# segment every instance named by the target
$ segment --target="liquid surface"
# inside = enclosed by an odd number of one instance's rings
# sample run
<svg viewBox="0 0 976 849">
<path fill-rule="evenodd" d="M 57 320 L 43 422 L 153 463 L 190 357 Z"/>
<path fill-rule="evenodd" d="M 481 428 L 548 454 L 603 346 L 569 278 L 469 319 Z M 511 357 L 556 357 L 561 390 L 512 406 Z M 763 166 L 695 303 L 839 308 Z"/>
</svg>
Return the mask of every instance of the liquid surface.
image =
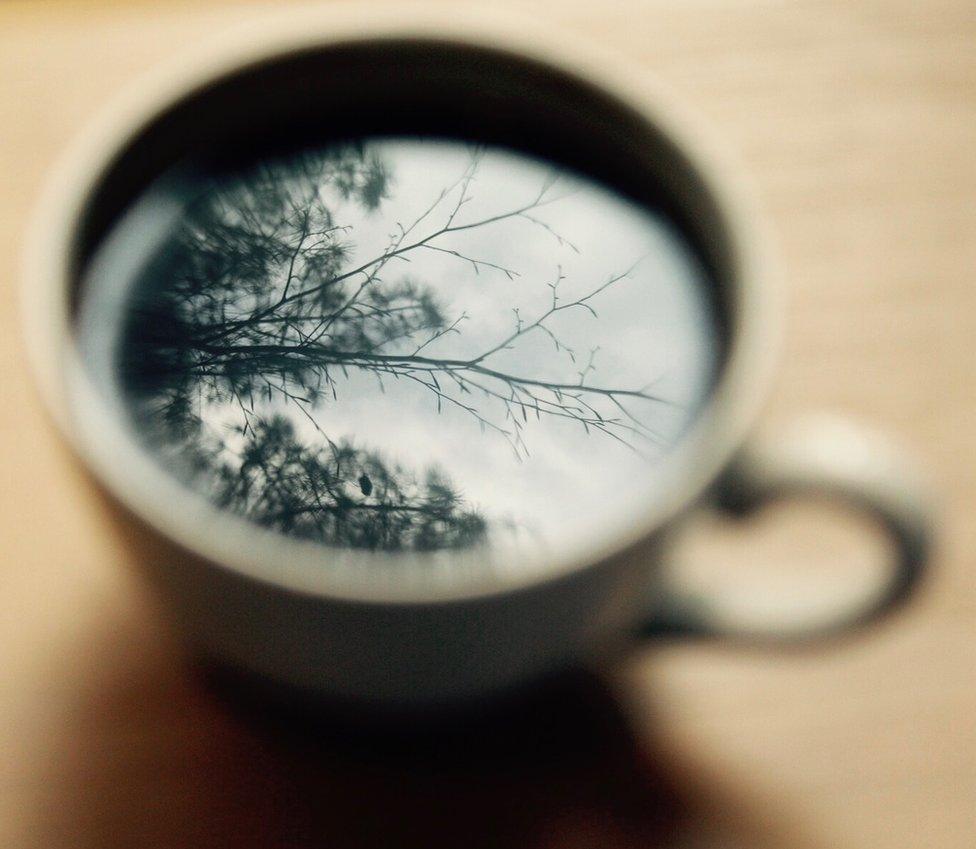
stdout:
<svg viewBox="0 0 976 849">
<path fill-rule="evenodd" d="M 577 175 L 510 151 L 446 141 L 378 139 L 268 160 L 233 174 L 172 177 L 157 184 L 119 224 L 90 267 L 79 322 L 82 352 L 109 351 L 109 358 L 89 357 L 108 387 L 122 398 L 133 436 L 191 491 L 219 507 L 280 533 L 333 546 L 393 551 L 528 546 L 566 552 L 591 544 L 624 517 L 638 517 L 655 496 L 655 470 L 699 410 L 714 371 L 716 346 L 705 272 L 681 235 L 666 220 Z"/>
</svg>

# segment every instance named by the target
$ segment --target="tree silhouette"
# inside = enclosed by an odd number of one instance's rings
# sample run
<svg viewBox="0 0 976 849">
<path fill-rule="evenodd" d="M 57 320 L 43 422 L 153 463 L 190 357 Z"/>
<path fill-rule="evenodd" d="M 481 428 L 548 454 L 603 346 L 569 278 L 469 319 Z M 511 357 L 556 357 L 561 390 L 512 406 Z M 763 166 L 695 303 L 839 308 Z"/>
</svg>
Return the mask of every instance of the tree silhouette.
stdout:
<svg viewBox="0 0 976 849">
<path fill-rule="evenodd" d="M 239 464 L 223 463 L 217 468 L 214 495 L 216 502 L 266 526 L 297 537 L 357 548 L 391 550 L 469 547 L 484 538 L 485 522 L 475 511 L 463 509 L 460 497 L 444 474 L 431 468 L 420 482 L 409 471 L 387 463 L 375 452 L 360 450 L 349 444 L 308 446 L 299 439 L 291 422 L 280 415 L 255 422 L 242 446 Z M 212 474 L 212 461 L 207 457 L 205 469 Z"/>
<path fill-rule="evenodd" d="M 340 401 L 341 383 L 354 371 L 373 375 L 383 391 L 386 379 L 405 381 L 430 397 L 438 412 L 448 405 L 475 419 L 483 430 L 506 440 L 518 457 L 529 454 L 524 433 L 529 416 L 570 420 L 585 430 L 630 446 L 656 436 L 630 405 L 639 401 L 667 402 L 642 388 L 595 385 L 591 380 L 598 347 L 581 355 L 555 332 L 553 318 L 566 311 L 583 310 L 596 318 L 599 295 L 627 278 L 632 268 L 613 273 L 575 297 L 563 297 L 564 274 L 557 266 L 550 280 L 530 282 L 550 289 L 549 306 L 529 317 L 515 304 L 511 331 L 473 355 L 450 354 L 450 339 L 462 336 L 469 315 L 447 316 L 432 287 L 399 270 L 425 251 L 451 256 L 465 273 L 519 277 L 517 269 L 460 251 L 452 236 L 516 220 L 572 250 L 577 249 L 536 214 L 559 199 L 549 178 L 529 202 L 481 219 L 466 217 L 481 157 L 474 151 L 468 169 L 409 224 L 397 223 L 384 250 L 366 259 L 355 257 L 353 227 L 334 218 L 336 198 L 354 202 L 367 211 L 377 211 L 392 190 L 391 169 L 369 145 L 351 145 L 264 162 L 237 178 L 210 181 L 190 204 L 155 285 L 145 288 L 132 312 L 125 338 L 125 381 L 140 417 L 165 444 L 178 447 L 186 473 L 205 478 L 218 504 L 282 532 L 341 545 L 381 549 L 463 547 L 484 539 L 486 521 L 467 507 L 444 473 L 430 469 L 420 477 L 325 431 L 318 411 Z M 505 369 L 496 361 L 531 334 L 544 334 L 567 364 L 565 380 Z M 205 407 L 234 405 L 239 420 L 228 435 L 206 435 Z M 316 444 L 304 444 L 285 409 L 305 418 L 320 436 Z"/>
</svg>

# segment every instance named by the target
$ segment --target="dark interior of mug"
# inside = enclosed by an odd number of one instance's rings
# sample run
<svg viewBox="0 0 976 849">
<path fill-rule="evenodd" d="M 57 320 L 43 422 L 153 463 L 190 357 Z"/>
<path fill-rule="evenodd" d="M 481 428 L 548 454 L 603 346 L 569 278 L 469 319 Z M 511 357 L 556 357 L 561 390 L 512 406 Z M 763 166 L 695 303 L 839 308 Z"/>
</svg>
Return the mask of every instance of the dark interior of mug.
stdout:
<svg viewBox="0 0 976 849">
<path fill-rule="evenodd" d="M 567 551 L 604 549 L 623 526 L 640 522 L 664 481 L 655 471 L 704 409 L 727 356 L 732 295 L 722 276 L 730 264 L 722 219 L 696 169 L 648 117 L 581 78 L 505 51 L 444 41 L 392 40 L 331 45 L 256 63 L 192 91 L 137 132 L 102 176 L 83 215 L 75 252 L 73 306 L 81 351 L 101 386 L 118 400 L 131 435 L 192 497 L 273 533 L 344 549 L 396 552 L 536 549 L 556 560 Z"/>
<path fill-rule="evenodd" d="M 85 264 L 111 224 L 149 182 L 176 163 L 195 156 L 228 164 L 266 155 L 273 148 L 380 134 L 458 137 L 516 148 L 584 172 L 640 203 L 666 211 L 687 234 L 714 276 L 729 264 L 722 222 L 707 190 L 680 150 L 641 114 L 597 86 L 554 67 L 496 49 L 453 42 L 399 40 L 358 43 L 304 51 L 245 68 L 190 93 L 137 136 L 105 176 L 88 209 L 78 246 L 78 263 Z M 728 310 L 717 309 L 719 320 Z"/>
</svg>

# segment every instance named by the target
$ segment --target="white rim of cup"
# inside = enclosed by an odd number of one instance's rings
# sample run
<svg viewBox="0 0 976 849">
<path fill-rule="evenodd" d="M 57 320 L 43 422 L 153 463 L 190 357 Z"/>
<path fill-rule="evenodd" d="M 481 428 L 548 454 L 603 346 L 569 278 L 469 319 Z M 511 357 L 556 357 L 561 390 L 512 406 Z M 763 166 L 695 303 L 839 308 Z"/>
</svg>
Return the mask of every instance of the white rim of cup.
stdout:
<svg viewBox="0 0 976 849">
<path fill-rule="evenodd" d="M 505 12 L 502 18 L 453 8 L 447 21 L 443 10 L 398 5 L 394 8 L 333 6 L 257 19 L 214 40 L 194 56 L 182 56 L 138 81 L 113 103 L 64 156 L 52 174 L 33 217 L 24 253 L 23 309 L 29 355 L 44 402 L 62 436 L 113 497 L 145 523 L 181 547 L 222 568 L 301 593 L 358 602 L 403 604 L 447 602 L 502 594 L 558 580 L 601 563 L 636 554 L 657 531 L 701 498 L 746 438 L 766 395 L 779 346 L 782 305 L 771 271 L 774 264 L 757 202 L 742 174 L 702 120 L 650 74 L 633 81 L 635 66 L 568 34 L 553 35 L 552 26 Z M 661 463 L 662 480 L 671 483 L 638 522 L 623 527 L 611 543 L 560 557 L 531 554 L 519 572 L 457 568 L 467 560 L 483 564 L 484 554 L 448 551 L 432 554 L 365 552 L 294 540 L 187 497 L 187 490 L 135 445 L 96 394 L 73 347 L 70 307 L 72 248 L 84 206 L 116 154 L 160 112 L 209 80 L 292 53 L 387 40 L 444 40 L 519 57 L 584 80 L 635 110 L 678 148 L 709 194 L 731 246 L 729 268 L 721 285 L 731 288 L 728 351 L 712 393 L 686 434 Z"/>
</svg>

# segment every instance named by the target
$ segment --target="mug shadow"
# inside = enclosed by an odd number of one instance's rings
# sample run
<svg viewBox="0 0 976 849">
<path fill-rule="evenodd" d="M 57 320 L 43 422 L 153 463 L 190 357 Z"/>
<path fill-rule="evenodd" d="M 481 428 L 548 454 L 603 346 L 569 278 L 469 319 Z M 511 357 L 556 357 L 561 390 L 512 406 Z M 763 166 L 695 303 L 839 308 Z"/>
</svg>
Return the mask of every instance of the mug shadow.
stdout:
<svg viewBox="0 0 976 849">
<path fill-rule="evenodd" d="M 268 847 L 528 847 L 532 849 L 617 849 L 665 847 L 795 847 L 809 845 L 761 802 L 738 793 L 653 734 L 641 734 L 610 683 L 584 672 L 573 673 L 528 696 L 481 715 L 408 728 L 325 714 L 311 719 L 305 712 L 274 707 L 235 680 L 188 666 L 166 638 L 117 632 L 111 639 L 91 646 L 98 676 L 84 686 L 65 726 L 57 731 L 56 762 L 47 765 L 35 834 L 39 847 L 85 849 L 125 847 L 247 848 Z"/>
</svg>

